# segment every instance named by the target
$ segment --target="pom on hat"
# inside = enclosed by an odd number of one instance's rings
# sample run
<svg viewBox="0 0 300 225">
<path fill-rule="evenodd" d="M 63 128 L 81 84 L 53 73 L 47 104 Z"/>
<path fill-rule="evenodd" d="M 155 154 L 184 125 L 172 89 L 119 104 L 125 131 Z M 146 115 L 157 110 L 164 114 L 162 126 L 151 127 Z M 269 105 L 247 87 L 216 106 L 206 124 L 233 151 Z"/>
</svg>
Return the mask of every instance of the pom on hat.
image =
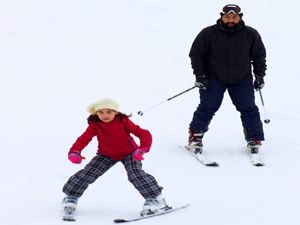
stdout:
<svg viewBox="0 0 300 225">
<path fill-rule="evenodd" d="M 102 99 L 101 99 L 92 104 L 87 107 L 87 111 L 91 114 L 95 115 L 98 110 L 105 109 L 109 109 L 117 111 L 119 110 L 119 105 L 115 100 L 108 98 L 104 98 Z"/>
</svg>

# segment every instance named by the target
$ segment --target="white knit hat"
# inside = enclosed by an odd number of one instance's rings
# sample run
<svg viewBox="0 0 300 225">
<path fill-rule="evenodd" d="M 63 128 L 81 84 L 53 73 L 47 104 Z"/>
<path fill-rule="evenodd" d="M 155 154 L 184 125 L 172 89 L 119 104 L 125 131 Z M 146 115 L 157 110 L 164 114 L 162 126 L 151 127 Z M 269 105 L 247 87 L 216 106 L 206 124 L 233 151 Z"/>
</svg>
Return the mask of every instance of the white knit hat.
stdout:
<svg viewBox="0 0 300 225">
<path fill-rule="evenodd" d="M 111 109 L 117 111 L 119 110 L 119 105 L 115 100 L 108 98 L 104 98 L 102 99 L 101 99 L 92 104 L 87 107 L 87 111 L 91 114 L 95 115 L 98 110 L 105 109 Z"/>
</svg>

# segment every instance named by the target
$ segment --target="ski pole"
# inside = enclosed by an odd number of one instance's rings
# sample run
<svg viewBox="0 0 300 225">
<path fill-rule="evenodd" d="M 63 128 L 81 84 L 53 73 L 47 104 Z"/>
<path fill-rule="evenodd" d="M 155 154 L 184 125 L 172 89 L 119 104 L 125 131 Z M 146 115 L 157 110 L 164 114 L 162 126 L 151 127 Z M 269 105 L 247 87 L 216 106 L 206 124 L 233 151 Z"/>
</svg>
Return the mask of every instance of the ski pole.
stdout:
<svg viewBox="0 0 300 225">
<path fill-rule="evenodd" d="M 157 107 L 162 104 L 166 103 L 166 102 L 171 100 L 191 90 L 195 88 L 197 86 L 194 86 L 190 88 L 175 95 L 169 98 L 168 99 L 161 102 L 146 109 L 141 111 L 138 111 L 138 115 L 142 116 L 144 113 L 145 112 Z"/>
<path fill-rule="evenodd" d="M 263 110 L 264 112 L 265 118 L 264 123 L 268 124 L 269 123 L 271 122 L 269 118 L 268 120 L 268 117 L 266 113 L 266 111 L 264 105 L 264 101 L 262 96 L 261 89 L 257 90 L 259 91 L 261 101 Z"/>
</svg>

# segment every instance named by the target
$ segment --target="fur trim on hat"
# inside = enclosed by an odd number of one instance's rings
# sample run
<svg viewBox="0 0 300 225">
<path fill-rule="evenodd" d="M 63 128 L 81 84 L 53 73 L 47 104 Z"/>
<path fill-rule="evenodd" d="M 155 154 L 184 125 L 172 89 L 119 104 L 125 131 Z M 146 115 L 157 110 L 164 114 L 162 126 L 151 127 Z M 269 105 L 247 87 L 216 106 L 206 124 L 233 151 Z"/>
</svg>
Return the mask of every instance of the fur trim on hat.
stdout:
<svg viewBox="0 0 300 225">
<path fill-rule="evenodd" d="M 105 109 L 109 109 L 114 110 L 118 112 L 119 110 L 119 105 L 115 100 L 108 98 L 105 98 L 101 99 L 92 104 L 87 107 L 87 110 L 90 114 L 95 115 L 98 110 Z"/>
</svg>

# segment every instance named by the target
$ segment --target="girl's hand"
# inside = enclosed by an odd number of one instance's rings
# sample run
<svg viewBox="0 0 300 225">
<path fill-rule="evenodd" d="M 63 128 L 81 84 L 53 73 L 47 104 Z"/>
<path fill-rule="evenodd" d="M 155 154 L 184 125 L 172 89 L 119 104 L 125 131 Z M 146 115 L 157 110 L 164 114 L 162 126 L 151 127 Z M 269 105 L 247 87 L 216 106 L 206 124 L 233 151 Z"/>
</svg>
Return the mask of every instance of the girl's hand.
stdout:
<svg viewBox="0 0 300 225">
<path fill-rule="evenodd" d="M 71 152 L 68 154 L 68 158 L 72 163 L 77 164 L 79 164 L 83 161 L 81 160 L 86 158 L 82 156 L 81 157 L 80 152 Z"/>
<path fill-rule="evenodd" d="M 140 161 L 145 159 L 144 158 L 143 156 L 146 152 L 146 150 L 142 149 L 139 149 L 135 150 L 132 154 L 133 160 L 136 160 Z"/>
</svg>

